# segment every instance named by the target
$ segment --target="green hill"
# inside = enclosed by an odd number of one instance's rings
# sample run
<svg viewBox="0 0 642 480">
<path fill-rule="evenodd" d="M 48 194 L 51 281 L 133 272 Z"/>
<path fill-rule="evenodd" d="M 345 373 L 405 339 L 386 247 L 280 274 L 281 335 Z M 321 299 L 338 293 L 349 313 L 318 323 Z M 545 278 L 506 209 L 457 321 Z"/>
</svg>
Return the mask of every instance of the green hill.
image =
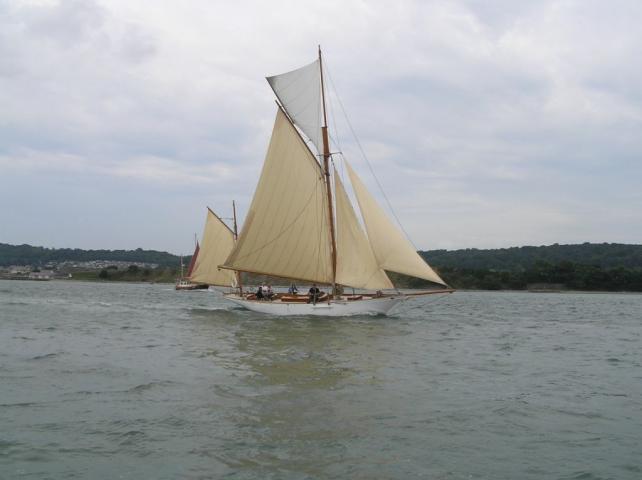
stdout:
<svg viewBox="0 0 642 480">
<path fill-rule="evenodd" d="M 30 246 L 26 244 L 22 245 L 12 245 L 0 243 L 0 266 L 19 265 L 30 265 L 37 266 L 52 262 L 72 261 L 81 262 L 104 260 L 109 261 L 137 262 L 158 264 L 160 266 L 172 267 L 180 264 L 180 257 L 169 253 L 152 250 L 144 250 L 140 248 L 133 250 L 88 250 L 64 248 L 60 249 Z M 184 257 L 184 262 L 189 263 L 190 257 Z"/>
<path fill-rule="evenodd" d="M 513 272 L 524 271 L 533 268 L 539 261 L 554 264 L 562 262 L 569 262 L 606 268 L 617 268 L 642 269 L 642 245 L 606 243 L 597 244 L 585 243 L 570 245 L 529 246 L 494 249 L 433 250 L 419 253 L 433 265 L 440 267 L 475 269 L 489 269 Z"/>
</svg>

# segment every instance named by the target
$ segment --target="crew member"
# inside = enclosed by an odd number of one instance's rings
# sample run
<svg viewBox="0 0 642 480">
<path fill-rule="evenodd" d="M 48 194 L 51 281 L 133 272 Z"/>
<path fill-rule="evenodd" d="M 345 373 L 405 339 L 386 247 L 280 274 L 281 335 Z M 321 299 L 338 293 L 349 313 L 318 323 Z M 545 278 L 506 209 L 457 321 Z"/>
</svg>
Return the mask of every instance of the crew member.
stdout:
<svg viewBox="0 0 642 480">
<path fill-rule="evenodd" d="M 313 284 L 311 288 L 309 290 L 309 296 L 308 303 L 311 303 L 316 304 L 317 301 L 320 295 L 320 291 L 316 284 Z"/>
</svg>

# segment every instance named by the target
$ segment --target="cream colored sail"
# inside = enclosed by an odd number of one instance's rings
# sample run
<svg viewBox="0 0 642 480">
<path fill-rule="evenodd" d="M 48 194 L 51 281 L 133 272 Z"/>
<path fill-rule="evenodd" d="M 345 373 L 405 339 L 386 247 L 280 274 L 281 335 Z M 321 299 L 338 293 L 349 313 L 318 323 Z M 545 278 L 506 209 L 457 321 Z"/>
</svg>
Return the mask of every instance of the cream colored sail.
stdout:
<svg viewBox="0 0 642 480">
<path fill-rule="evenodd" d="M 310 151 L 283 112 L 278 110 L 270 143 L 257 188 L 235 248 L 225 262 L 224 267 L 238 270 L 305 280 L 321 283 L 332 283 L 332 270 L 327 196 L 322 170 Z"/>
<path fill-rule="evenodd" d="M 382 289 L 391 289 L 395 287 L 386 274 L 379 266 L 373 253 L 369 242 L 359 222 L 335 168 L 334 173 L 335 183 L 337 264 L 336 283 L 353 287 L 377 290 Z"/>
<path fill-rule="evenodd" d="M 231 286 L 236 284 L 235 272 L 218 268 L 218 267 L 227 257 L 234 247 L 234 234 L 221 219 L 208 209 L 205 227 L 202 240 L 190 279 L 193 283 L 199 283 L 223 286 Z"/>
<path fill-rule="evenodd" d="M 319 59 L 301 68 L 282 74 L 266 78 L 287 113 L 294 122 L 316 146 L 318 153 L 323 151 L 321 132 L 321 81 Z"/>
<path fill-rule="evenodd" d="M 379 266 L 384 269 L 428 280 L 443 285 L 447 285 L 420 256 L 415 249 L 396 226 L 392 223 L 348 163 L 346 162 L 347 168 L 366 228 L 369 241 Z"/>
</svg>

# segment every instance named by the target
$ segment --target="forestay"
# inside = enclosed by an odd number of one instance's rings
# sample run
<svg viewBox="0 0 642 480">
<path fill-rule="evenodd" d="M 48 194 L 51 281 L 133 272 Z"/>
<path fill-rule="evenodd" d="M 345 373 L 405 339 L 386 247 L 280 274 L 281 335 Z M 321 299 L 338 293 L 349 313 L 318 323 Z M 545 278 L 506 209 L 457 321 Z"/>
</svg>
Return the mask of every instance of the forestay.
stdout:
<svg viewBox="0 0 642 480">
<path fill-rule="evenodd" d="M 305 280 L 322 283 L 332 283 L 332 270 L 327 198 L 322 170 L 312 154 L 284 113 L 279 109 L 259 182 L 235 248 L 223 265 L 231 269 Z"/>
<path fill-rule="evenodd" d="M 336 282 L 343 285 L 374 290 L 395 288 L 386 274 L 379 266 L 366 236 L 359 222 L 341 181 L 335 168 L 334 172 L 336 207 L 336 227 L 337 263 Z"/>
<path fill-rule="evenodd" d="M 234 247 L 234 234 L 221 219 L 208 209 L 205 227 L 201 244 L 200 249 L 195 253 L 196 257 L 191 275 L 188 276 L 192 282 L 212 285 L 225 286 L 230 286 L 235 285 L 236 281 L 234 272 L 217 268 L 227 257 Z"/>
<path fill-rule="evenodd" d="M 319 59 L 310 64 L 290 72 L 266 78 L 281 104 L 293 121 L 315 145 L 318 152 L 323 152 L 323 147 L 321 133 L 321 83 Z"/>
<path fill-rule="evenodd" d="M 398 228 L 392 223 L 362 182 L 347 162 L 345 162 L 367 231 L 369 241 L 380 268 L 428 280 L 443 285 L 447 285 L 419 255 L 415 249 Z"/>
</svg>

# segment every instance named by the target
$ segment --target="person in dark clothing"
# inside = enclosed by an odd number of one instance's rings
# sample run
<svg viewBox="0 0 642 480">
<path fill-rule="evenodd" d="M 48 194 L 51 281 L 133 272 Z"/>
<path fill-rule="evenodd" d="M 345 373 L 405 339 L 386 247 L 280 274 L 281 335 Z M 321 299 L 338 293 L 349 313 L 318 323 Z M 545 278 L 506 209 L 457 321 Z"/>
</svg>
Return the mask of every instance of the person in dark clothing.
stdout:
<svg viewBox="0 0 642 480">
<path fill-rule="evenodd" d="M 317 301 L 320 295 L 320 291 L 316 284 L 313 284 L 308 293 L 309 295 L 308 303 L 311 303 L 316 304 Z"/>
<path fill-rule="evenodd" d="M 256 296 L 257 300 L 262 300 L 264 299 L 264 295 L 262 286 L 259 286 L 257 292 L 256 291 Z"/>
</svg>

